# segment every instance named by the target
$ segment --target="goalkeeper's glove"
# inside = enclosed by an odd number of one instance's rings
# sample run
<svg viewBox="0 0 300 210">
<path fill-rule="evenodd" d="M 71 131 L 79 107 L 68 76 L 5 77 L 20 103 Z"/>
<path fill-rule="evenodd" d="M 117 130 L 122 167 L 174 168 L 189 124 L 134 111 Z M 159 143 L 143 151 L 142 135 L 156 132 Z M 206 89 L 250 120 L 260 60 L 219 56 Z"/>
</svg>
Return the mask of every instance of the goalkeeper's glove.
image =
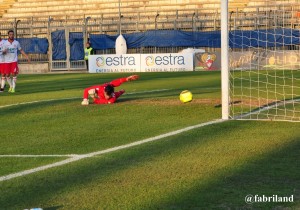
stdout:
<svg viewBox="0 0 300 210">
<path fill-rule="evenodd" d="M 85 105 L 89 105 L 89 103 L 88 99 L 83 99 L 82 103 L 80 104 Z"/>
<path fill-rule="evenodd" d="M 139 75 L 132 75 L 128 77 L 127 76 L 127 81 L 134 81 L 139 79 Z"/>
</svg>

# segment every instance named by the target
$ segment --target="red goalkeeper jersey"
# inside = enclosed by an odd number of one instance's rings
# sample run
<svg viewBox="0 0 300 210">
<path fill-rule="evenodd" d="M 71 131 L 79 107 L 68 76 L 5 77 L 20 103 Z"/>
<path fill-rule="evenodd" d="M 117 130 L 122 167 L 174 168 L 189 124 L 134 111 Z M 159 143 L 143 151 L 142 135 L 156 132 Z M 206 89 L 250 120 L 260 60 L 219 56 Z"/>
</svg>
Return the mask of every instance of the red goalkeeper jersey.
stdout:
<svg viewBox="0 0 300 210">
<path fill-rule="evenodd" d="M 114 103 L 118 97 L 122 95 L 124 92 L 125 91 L 114 92 L 111 98 L 110 99 L 106 99 L 104 93 L 105 87 L 108 85 L 112 85 L 113 87 L 117 87 L 121 85 L 122 83 L 127 82 L 127 78 L 121 78 L 114 80 L 109 83 L 106 83 L 102 85 L 97 85 L 89 87 L 84 90 L 84 94 L 83 97 L 84 99 L 88 99 L 89 94 L 89 90 L 94 89 L 95 89 L 95 91 L 98 96 L 99 97 L 94 99 L 94 103 L 99 104 L 107 104 Z"/>
</svg>

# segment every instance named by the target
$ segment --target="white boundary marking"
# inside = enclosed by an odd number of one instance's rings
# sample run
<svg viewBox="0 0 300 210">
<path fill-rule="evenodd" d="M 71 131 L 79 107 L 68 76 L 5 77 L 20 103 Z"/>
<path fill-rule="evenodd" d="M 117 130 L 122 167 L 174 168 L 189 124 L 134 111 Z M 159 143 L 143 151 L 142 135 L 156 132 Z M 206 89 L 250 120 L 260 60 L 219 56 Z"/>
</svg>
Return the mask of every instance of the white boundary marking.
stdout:
<svg viewBox="0 0 300 210">
<path fill-rule="evenodd" d="M 150 142 L 158 140 L 184 132 L 197 128 L 204 127 L 204 126 L 219 123 L 225 120 L 216 120 L 208 122 L 199 124 L 194 126 L 190 126 L 182 129 L 146 139 L 128 144 L 115 147 L 104 150 L 99 151 L 81 155 L 77 154 L 57 155 L 0 155 L 0 157 L 16 157 L 20 158 L 20 157 L 24 158 L 29 157 L 69 157 L 68 159 L 54 163 L 28 170 L 3 176 L 0 177 L 0 182 L 23 176 L 41 171 L 51 168 L 56 167 L 77 161 L 82 159 L 104 154 L 124 149 Z M 22 105 L 45 102 L 66 100 L 78 99 L 82 97 L 71 97 L 69 98 L 51 99 L 35 101 L 25 102 L 19 103 L 0 106 L 0 109 L 3 108 Z M 158 90 L 145 91 L 125 93 L 127 95 L 144 93 L 159 92 L 170 90 L 173 89 L 156 89 Z M 202 88 L 205 89 L 212 89 L 210 88 Z"/>
<path fill-rule="evenodd" d="M 71 97 L 69 98 L 52 99 L 50 99 L 35 101 L 23 102 L 19 103 L 6 105 L 0 106 L 0 109 L 3 108 L 15 106 L 22 105 L 38 103 L 45 102 L 58 101 L 62 100 L 66 100 L 79 99 L 83 97 Z M 170 89 L 158 89 L 156 90 L 144 91 L 138 92 L 134 92 L 126 93 L 125 91 L 125 95 L 130 95 L 134 94 L 147 93 L 157 92 L 161 92 L 169 90 L 172 90 Z"/>
<path fill-rule="evenodd" d="M 45 102 L 57 101 L 64 100 L 78 99 L 80 97 L 72 97 L 70 98 L 53 99 L 49 99 L 45 100 L 34 101 L 24 102 L 13 104 L 11 104 L 0 106 L 0 108 L 4 108 L 9 107 L 21 105 L 31 104 Z"/>
<path fill-rule="evenodd" d="M 75 154 L 71 154 L 61 155 L 57 154 L 51 155 L 32 155 L 28 154 L 30 155 L 26 154 L 24 155 L 20 154 L 16 154 L 18 155 L 0 155 L 0 158 L 4 157 L 7 158 L 24 158 L 39 157 L 76 157 L 81 155 Z"/>
<path fill-rule="evenodd" d="M 220 123 L 225 121 L 227 120 L 218 119 L 220 120 L 216 120 L 207 122 L 177 130 L 153 137 L 127 144 L 103 150 L 90 153 L 82 155 L 77 155 L 62 161 L 57 162 L 39 167 L 19 172 L 6 175 L 0 177 L 0 182 L 8 180 L 15 178 L 24 176 L 49 169 L 52 168 L 64 165 L 83 159 L 105 154 L 124 149 L 129 148 L 140 145 L 150 142 L 156 141 L 161 139 L 179 134 L 188 131 L 209 125 Z"/>
<path fill-rule="evenodd" d="M 131 143 L 119 146 L 86 154 L 80 155 L 76 154 L 62 155 L 0 155 L 0 157 L 70 157 L 68 159 L 39 167 L 3 176 L 0 177 L 0 182 L 27 175 L 52 168 L 64 165 L 83 159 L 105 154 L 124 149 L 129 148 L 151 142 L 175 135 L 191 130 L 209 125 L 220 123 L 228 120 L 219 119 L 219 120 L 210 121 L 205 123 L 202 123 L 197 125 L 191 126 L 171 132 L 160 135 Z M 239 119 L 243 117 L 263 111 L 274 107 L 282 104 L 280 103 L 269 106 L 260 108 L 260 109 L 238 116 L 233 119 Z M 63 99 L 53 99 L 41 101 L 37 101 L 27 102 L 16 104 L 0 106 L 0 108 L 24 104 L 28 104 L 49 101 L 60 100 L 77 99 L 75 98 L 67 98 Z M 126 94 L 131 94 L 151 92 L 170 90 L 171 89 L 162 89 L 160 90 L 146 91 L 142 92 L 128 93 Z M 285 101 L 285 103 L 290 103 L 290 101 Z M 297 98 L 296 101 L 300 101 Z"/>
<path fill-rule="evenodd" d="M 79 99 L 83 97 L 70 97 L 68 98 L 51 99 L 50 99 L 35 101 L 24 102 L 12 104 L 4 105 L 0 106 L 0 109 L 3 108 L 15 106 L 22 105 L 38 103 L 45 102 L 58 101 L 62 100 L 66 100 Z M 173 90 L 171 89 L 155 89 L 157 90 L 144 91 L 136 92 L 131 92 L 123 94 L 125 95 L 130 95 L 137 94 L 146 93 L 161 92 L 169 90 Z M 199 88 L 202 89 L 221 89 L 219 88 L 213 88 L 206 87 L 208 88 L 203 87 L 205 88 Z"/>
<path fill-rule="evenodd" d="M 293 99 L 289 100 L 276 102 L 275 103 L 271 105 L 267 105 L 262 107 L 260 107 L 256 110 L 251 111 L 244 114 L 239 115 L 233 118 L 233 119 L 237 120 L 242 119 L 249 116 L 253 114 L 256 114 L 260 112 L 266 111 L 275 107 L 280 106 L 287 104 L 290 104 L 294 102 L 300 102 L 300 99 Z M 250 119 L 245 119 L 248 120 Z M 256 118 L 255 120 L 257 120 Z"/>
</svg>

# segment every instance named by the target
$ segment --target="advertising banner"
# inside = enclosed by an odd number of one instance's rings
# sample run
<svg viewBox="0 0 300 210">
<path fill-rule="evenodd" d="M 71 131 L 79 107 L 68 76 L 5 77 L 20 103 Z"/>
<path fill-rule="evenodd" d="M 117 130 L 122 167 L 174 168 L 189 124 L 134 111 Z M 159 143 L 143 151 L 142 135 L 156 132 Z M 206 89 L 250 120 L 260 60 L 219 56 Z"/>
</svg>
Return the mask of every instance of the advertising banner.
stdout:
<svg viewBox="0 0 300 210">
<path fill-rule="evenodd" d="M 260 63 L 260 69 L 269 70 L 275 69 L 284 70 L 296 70 L 300 69 L 300 58 L 299 51 L 295 51 L 297 50 L 293 51 L 276 51 L 274 52 L 270 51 L 265 59 L 265 63 L 263 62 Z"/>
<path fill-rule="evenodd" d="M 300 56 L 298 51 L 268 51 L 262 50 L 261 51 L 257 51 L 235 52 L 231 52 L 229 60 L 230 69 L 237 70 L 248 70 L 252 69 L 259 70 L 281 70 L 279 69 L 295 70 L 300 69 Z"/>
<path fill-rule="evenodd" d="M 91 55 L 89 58 L 89 73 L 103 73 L 126 72 L 165 72 L 188 71 L 194 71 L 193 60 L 193 53 L 168 53 L 166 54 L 122 54 L 100 55 Z"/>
<path fill-rule="evenodd" d="M 255 55 L 254 51 L 247 51 L 243 52 L 230 52 L 229 55 L 229 68 L 233 70 L 243 70 L 258 69 L 259 57 Z"/>
<path fill-rule="evenodd" d="M 141 54 L 141 71 L 146 72 L 167 72 L 188 71 L 193 71 L 193 53 L 167 53 L 163 54 Z"/>
<path fill-rule="evenodd" d="M 219 52 L 199 52 L 194 54 L 194 62 L 195 70 L 198 71 L 204 70 L 207 71 L 217 70 L 221 70 L 221 53 Z"/>
<path fill-rule="evenodd" d="M 89 73 L 104 73 L 133 72 L 140 72 L 140 54 L 111 54 L 107 55 L 90 55 L 89 58 Z"/>
</svg>

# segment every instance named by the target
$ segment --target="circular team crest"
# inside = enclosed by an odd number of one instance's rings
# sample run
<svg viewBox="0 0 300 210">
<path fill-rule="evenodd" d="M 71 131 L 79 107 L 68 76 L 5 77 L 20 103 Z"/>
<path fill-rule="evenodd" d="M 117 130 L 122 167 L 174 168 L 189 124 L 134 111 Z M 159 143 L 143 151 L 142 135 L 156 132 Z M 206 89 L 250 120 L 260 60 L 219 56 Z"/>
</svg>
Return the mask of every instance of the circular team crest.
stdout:
<svg viewBox="0 0 300 210">
<path fill-rule="evenodd" d="M 144 59 L 146 60 L 146 65 L 149 66 L 153 66 L 154 64 L 154 60 L 153 56 L 148 56 Z"/>
<path fill-rule="evenodd" d="M 96 60 L 96 65 L 99 67 L 101 67 L 105 65 L 105 61 L 104 57 L 98 57 Z"/>
<path fill-rule="evenodd" d="M 208 68 L 211 68 L 213 64 L 213 63 L 216 59 L 216 55 L 214 54 L 212 54 L 204 53 L 201 57 L 202 62 L 205 63 Z"/>
</svg>

